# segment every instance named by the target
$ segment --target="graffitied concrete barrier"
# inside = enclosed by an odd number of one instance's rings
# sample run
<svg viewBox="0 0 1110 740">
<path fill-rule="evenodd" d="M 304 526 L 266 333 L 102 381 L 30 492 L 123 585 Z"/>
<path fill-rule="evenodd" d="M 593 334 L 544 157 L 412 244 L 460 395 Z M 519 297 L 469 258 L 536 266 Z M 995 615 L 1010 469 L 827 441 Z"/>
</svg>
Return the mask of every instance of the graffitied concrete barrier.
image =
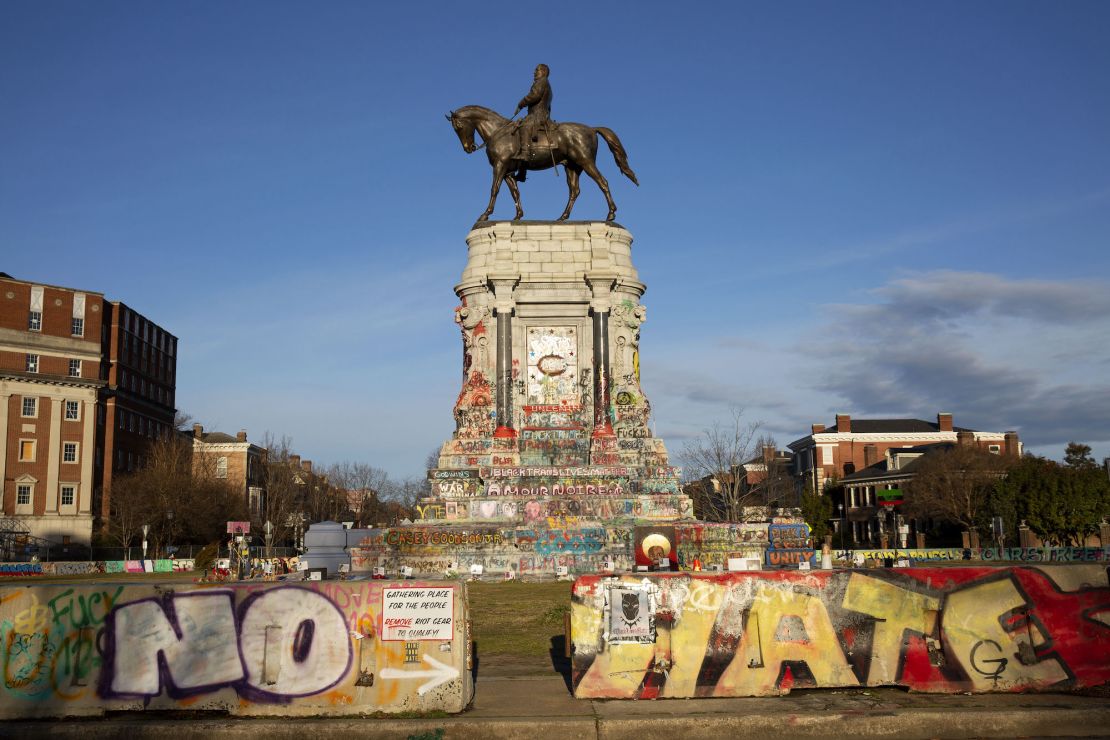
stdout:
<svg viewBox="0 0 1110 740">
<path fill-rule="evenodd" d="M 378 712 L 462 711 L 473 698 L 466 587 L 463 583 L 375 582 L 322 582 L 291 585 L 268 583 L 212 587 L 169 585 L 59 584 L 0 587 L 0 647 L 3 673 L 0 706 L 1 719 L 94 715 L 123 710 L 219 710 L 238 715 L 355 715 Z"/>
<path fill-rule="evenodd" d="M 1105 567 L 1084 565 L 1048 565 L 1016 567 L 915 568 L 894 570 L 741 572 L 718 575 L 584 576 L 576 580 L 572 594 L 573 685 L 577 698 L 674 698 L 784 694 L 794 687 L 848 687 L 894 685 L 927 692 L 974 692 L 1056 690 L 1102 685 L 1110 681 L 1110 585 Z"/>
</svg>

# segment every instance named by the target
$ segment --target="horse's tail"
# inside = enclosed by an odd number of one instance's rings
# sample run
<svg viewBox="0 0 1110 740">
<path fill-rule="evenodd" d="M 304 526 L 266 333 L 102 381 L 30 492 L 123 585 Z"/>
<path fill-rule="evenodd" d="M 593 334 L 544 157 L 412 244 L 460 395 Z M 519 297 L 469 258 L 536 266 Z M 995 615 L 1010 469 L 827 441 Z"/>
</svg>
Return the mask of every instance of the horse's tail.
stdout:
<svg viewBox="0 0 1110 740">
<path fill-rule="evenodd" d="M 602 137 L 608 145 L 621 172 L 637 185 L 639 184 L 635 174 L 628 164 L 627 154 L 617 135 L 610 129 L 603 127 L 597 127 L 593 130 Z"/>
</svg>

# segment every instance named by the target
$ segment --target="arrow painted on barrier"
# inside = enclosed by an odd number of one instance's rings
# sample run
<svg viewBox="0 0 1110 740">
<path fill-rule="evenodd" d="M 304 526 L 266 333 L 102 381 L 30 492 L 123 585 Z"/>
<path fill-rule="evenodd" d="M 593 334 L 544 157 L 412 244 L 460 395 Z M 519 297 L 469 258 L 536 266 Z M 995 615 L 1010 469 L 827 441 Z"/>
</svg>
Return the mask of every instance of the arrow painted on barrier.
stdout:
<svg viewBox="0 0 1110 740">
<path fill-rule="evenodd" d="M 379 675 L 384 679 L 408 679 L 427 678 L 432 679 L 418 687 L 418 694 L 422 696 L 442 684 L 459 677 L 459 669 L 438 661 L 429 655 L 424 653 L 423 658 L 433 669 L 417 670 L 406 670 L 388 667 L 381 670 Z"/>
</svg>

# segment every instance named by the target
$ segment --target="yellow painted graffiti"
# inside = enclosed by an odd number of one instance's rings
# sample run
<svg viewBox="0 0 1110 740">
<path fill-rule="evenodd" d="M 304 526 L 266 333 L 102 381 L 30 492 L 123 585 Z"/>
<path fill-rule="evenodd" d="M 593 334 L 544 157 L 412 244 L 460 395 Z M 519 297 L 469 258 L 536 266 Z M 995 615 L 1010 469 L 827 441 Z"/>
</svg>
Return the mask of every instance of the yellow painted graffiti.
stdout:
<svg viewBox="0 0 1110 740">
<path fill-rule="evenodd" d="M 903 637 L 907 630 L 929 635 L 933 634 L 936 624 L 936 610 L 940 600 L 933 597 L 913 592 L 874 578 L 854 573 L 849 578 L 844 600 L 844 608 L 864 613 L 876 619 L 872 641 L 871 660 L 867 681 L 868 685 L 881 685 L 894 682 L 897 678 L 902 655 Z"/>
<path fill-rule="evenodd" d="M 1024 658 L 1022 652 L 1029 654 L 1035 646 L 1031 642 L 1039 636 L 1024 630 L 1013 632 L 1007 631 L 1000 621 L 1000 616 L 1027 604 L 1010 580 L 997 580 L 952 593 L 947 598 L 943 621 L 943 632 L 977 691 L 986 691 L 1000 688 L 998 683 L 1009 684 L 1019 683 L 1039 687 L 1051 685 L 1067 678 L 1067 673 L 1054 657 L 1035 663 Z M 990 609 L 984 609 L 983 604 L 990 604 Z"/>
<path fill-rule="evenodd" d="M 819 686 L 852 685 L 857 681 L 840 647 L 824 604 L 818 597 L 796 592 L 777 583 L 759 582 L 756 586 L 746 628 L 735 657 L 717 683 L 714 695 L 721 696 L 776 693 L 784 661 L 804 661 Z"/>
</svg>

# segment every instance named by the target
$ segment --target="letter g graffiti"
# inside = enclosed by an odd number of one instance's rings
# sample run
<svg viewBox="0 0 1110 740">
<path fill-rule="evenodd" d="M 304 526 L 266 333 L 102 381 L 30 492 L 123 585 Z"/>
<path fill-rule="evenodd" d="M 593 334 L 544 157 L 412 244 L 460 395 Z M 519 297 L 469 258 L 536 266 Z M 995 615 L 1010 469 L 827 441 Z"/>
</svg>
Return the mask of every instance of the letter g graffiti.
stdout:
<svg viewBox="0 0 1110 740">
<path fill-rule="evenodd" d="M 979 673 L 996 681 L 1005 670 L 1008 661 L 1006 657 L 990 658 L 978 658 L 979 649 L 986 645 L 990 645 L 997 654 L 1001 654 L 1001 646 L 992 639 L 978 641 L 973 647 L 970 654 L 970 661 L 973 668 Z"/>
</svg>

